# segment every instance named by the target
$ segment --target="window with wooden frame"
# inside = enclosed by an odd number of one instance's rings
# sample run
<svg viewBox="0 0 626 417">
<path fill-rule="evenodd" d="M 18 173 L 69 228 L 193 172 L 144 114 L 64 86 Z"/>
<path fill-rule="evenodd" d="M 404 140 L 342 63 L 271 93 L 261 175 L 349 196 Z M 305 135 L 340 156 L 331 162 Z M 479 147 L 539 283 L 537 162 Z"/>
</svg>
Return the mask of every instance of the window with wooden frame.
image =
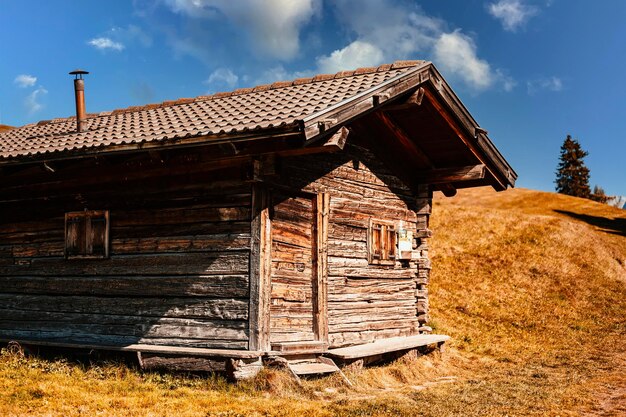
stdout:
<svg viewBox="0 0 626 417">
<path fill-rule="evenodd" d="M 370 218 L 368 230 L 368 260 L 370 264 L 381 265 L 394 265 L 396 258 L 396 229 L 393 223 Z"/>
<path fill-rule="evenodd" d="M 93 211 L 71 212 L 65 214 L 65 255 L 67 259 L 82 258 L 90 258 L 95 259 L 108 258 L 109 254 L 109 211 Z"/>
</svg>

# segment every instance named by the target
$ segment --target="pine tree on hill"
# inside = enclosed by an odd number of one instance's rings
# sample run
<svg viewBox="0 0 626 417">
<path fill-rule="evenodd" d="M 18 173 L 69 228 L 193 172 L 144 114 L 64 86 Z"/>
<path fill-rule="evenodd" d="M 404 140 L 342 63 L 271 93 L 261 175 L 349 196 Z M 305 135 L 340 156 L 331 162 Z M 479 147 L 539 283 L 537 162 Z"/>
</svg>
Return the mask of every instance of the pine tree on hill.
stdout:
<svg viewBox="0 0 626 417">
<path fill-rule="evenodd" d="M 564 194 L 579 197 L 590 198 L 591 194 L 589 183 L 589 169 L 585 166 L 583 158 L 589 154 L 582 149 L 578 141 L 568 135 L 561 147 L 560 156 L 560 160 L 556 174 L 556 192 Z"/>
</svg>

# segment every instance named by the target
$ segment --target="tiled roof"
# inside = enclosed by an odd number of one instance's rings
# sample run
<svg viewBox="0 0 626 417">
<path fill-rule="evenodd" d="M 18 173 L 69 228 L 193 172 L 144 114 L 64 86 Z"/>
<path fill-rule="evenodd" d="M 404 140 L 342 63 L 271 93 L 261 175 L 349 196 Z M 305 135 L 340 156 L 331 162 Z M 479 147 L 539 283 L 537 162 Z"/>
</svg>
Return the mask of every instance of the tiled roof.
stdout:
<svg viewBox="0 0 626 417">
<path fill-rule="evenodd" d="M 109 146 L 176 140 L 208 135 L 234 135 L 274 128 L 293 126 L 300 120 L 374 87 L 415 67 L 423 65 L 425 61 L 399 61 L 393 64 L 342 72 L 236 90 L 231 92 L 129 108 L 89 115 L 86 121 L 87 130 L 80 133 L 76 131 L 75 117 L 43 121 L 0 133 L 0 161 L 33 157 L 53 157 L 62 152 L 89 153 L 93 151 L 106 151 Z"/>
</svg>

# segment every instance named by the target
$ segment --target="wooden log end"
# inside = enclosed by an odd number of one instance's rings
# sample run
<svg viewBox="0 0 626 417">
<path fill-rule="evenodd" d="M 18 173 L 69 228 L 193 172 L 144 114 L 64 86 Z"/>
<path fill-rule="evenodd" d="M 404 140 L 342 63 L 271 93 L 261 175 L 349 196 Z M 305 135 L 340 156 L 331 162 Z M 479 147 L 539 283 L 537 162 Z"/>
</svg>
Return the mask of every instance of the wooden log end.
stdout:
<svg viewBox="0 0 626 417">
<path fill-rule="evenodd" d="M 263 367 L 262 359 L 260 358 L 242 359 L 235 359 L 231 358 L 226 361 L 226 374 L 229 380 L 234 381 L 239 381 L 253 378 L 260 372 Z"/>
</svg>

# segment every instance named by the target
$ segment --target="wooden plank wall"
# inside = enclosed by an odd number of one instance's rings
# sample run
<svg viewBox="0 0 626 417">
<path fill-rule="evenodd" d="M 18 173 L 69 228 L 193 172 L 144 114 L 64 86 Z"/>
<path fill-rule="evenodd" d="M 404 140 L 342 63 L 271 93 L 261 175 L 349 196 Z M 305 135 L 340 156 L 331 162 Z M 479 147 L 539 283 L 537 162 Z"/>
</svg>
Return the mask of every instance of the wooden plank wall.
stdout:
<svg viewBox="0 0 626 417">
<path fill-rule="evenodd" d="M 174 171 L 169 175 L 148 180 L 134 180 L 126 174 L 105 183 L 93 184 L 99 169 L 95 166 L 85 168 L 86 185 L 74 180 L 71 189 L 54 180 L 55 174 L 39 174 L 9 186 L 0 182 L 0 339 L 28 339 L 109 345 L 146 344 L 216 348 L 248 349 L 250 222 L 250 185 L 241 181 L 241 168 L 176 176 Z M 110 210 L 110 259 L 64 259 L 64 213 L 83 209 Z"/>
<path fill-rule="evenodd" d="M 327 192 L 330 196 L 330 209 L 328 239 L 328 316 L 329 340 L 331 347 L 336 347 L 367 342 L 381 338 L 417 334 L 427 321 L 427 285 L 430 266 L 427 247 L 428 221 L 432 196 L 427 186 L 420 186 L 416 195 L 394 176 L 366 146 L 356 143 L 352 137 L 344 153 L 304 156 L 282 161 L 282 183 L 311 192 Z M 417 238 L 414 259 L 403 264 L 397 260 L 394 266 L 369 265 L 367 254 L 367 230 L 370 217 L 375 219 L 392 221 L 398 224 L 401 219 L 405 228 L 411 230 Z"/>
</svg>

